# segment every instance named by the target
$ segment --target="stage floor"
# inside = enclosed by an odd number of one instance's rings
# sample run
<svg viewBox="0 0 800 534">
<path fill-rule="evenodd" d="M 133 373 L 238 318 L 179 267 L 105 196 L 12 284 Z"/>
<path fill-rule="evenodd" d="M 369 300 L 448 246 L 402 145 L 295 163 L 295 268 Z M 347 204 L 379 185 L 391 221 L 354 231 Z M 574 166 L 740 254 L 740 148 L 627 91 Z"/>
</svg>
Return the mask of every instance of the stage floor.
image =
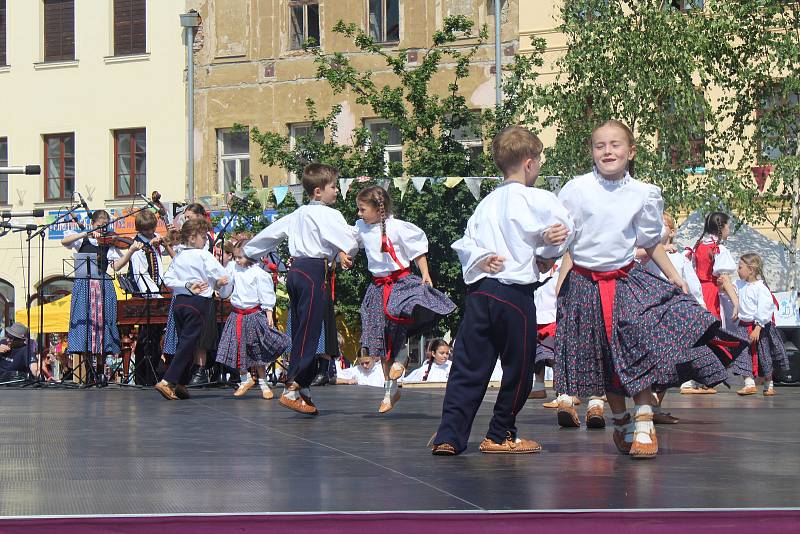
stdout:
<svg viewBox="0 0 800 534">
<path fill-rule="evenodd" d="M 476 448 L 486 429 L 496 389 L 489 392 L 476 419 L 468 452 L 453 458 L 433 457 L 425 446 L 439 420 L 443 389 L 406 389 L 396 410 L 384 416 L 376 414 L 383 389 L 351 386 L 326 386 L 313 390 L 321 413 L 316 419 L 295 414 L 251 391 L 244 399 L 233 399 L 231 389 L 194 390 L 190 400 L 167 402 L 153 390 L 119 389 L 113 386 L 103 390 L 0 389 L 0 516 L 398 511 L 472 511 L 495 510 L 767 508 L 800 507 L 800 388 L 780 388 L 772 400 L 759 396 L 741 398 L 728 391 L 702 396 L 668 395 L 665 405 L 682 422 L 657 429 L 662 452 L 656 460 L 636 462 L 617 453 L 611 441 L 611 430 L 558 429 L 554 411 L 543 408 L 540 401 L 529 400 L 517 422 L 521 435 L 539 440 L 545 449 L 541 454 L 513 456 L 483 455 Z M 583 419 L 585 404 L 577 408 Z"/>
</svg>

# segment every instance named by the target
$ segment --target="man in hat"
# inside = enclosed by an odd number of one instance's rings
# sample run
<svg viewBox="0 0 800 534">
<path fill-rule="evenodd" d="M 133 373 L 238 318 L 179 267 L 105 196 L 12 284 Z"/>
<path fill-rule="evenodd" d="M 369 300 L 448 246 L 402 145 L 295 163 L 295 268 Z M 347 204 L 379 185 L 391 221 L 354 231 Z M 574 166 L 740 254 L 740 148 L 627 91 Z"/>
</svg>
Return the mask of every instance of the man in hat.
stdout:
<svg viewBox="0 0 800 534">
<path fill-rule="evenodd" d="M 17 379 L 24 379 L 28 371 L 35 377 L 39 375 L 38 361 L 36 351 L 36 343 L 29 336 L 29 330 L 24 324 L 16 322 L 5 328 L 5 338 L 0 339 L 0 380 Z"/>
</svg>

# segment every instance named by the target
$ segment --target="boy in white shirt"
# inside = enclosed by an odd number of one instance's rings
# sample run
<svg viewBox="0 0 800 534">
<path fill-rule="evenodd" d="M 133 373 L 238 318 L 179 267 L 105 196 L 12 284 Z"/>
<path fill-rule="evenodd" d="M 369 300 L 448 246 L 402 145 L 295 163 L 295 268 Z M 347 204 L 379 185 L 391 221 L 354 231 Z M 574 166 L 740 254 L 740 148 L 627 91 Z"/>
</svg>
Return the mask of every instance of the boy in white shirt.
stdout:
<svg viewBox="0 0 800 534">
<path fill-rule="evenodd" d="M 385 382 L 383 370 L 381 365 L 375 365 L 380 359 L 376 357 L 366 356 L 360 356 L 356 365 L 345 369 L 336 368 L 336 385 L 360 385 L 378 387 L 383 387 Z"/>
</svg>

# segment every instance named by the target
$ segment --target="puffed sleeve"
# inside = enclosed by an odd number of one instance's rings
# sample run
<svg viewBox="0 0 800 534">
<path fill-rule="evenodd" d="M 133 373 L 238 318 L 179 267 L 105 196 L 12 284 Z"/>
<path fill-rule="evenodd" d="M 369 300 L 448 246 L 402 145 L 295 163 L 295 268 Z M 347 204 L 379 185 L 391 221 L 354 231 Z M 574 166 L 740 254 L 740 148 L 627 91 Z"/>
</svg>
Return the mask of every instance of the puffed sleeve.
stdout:
<svg viewBox="0 0 800 534">
<path fill-rule="evenodd" d="M 262 309 L 267 310 L 271 310 L 275 308 L 276 298 L 272 277 L 264 271 L 259 269 L 259 273 L 257 278 L 258 294 L 260 304 Z"/>
<path fill-rule="evenodd" d="M 770 323 L 775 312 L 775 305 L 770 290 L 762 283 L 758 283 L 758 301 L 755 322 L 763 327 Z"/>
<path fill-rule="evenodd" d="M 179 264 L 176 257 L 170 264 L 164 273 L 162 277 L 164 284 L 168 287 L 174 290 L 175 289 L 184 288 L 185 282 L 181 281 L 178 277 L 176 271 Z"/>
<path fill-rule="evenodd" d="M 273 222 L 248 241 L 244 248 L 243 252 L 247 257 L 258 260 L 265 256 L 276 248 L 281 241 L 287 238 L 290 225 L 293 214 L 287 214 Z"/>
<path fill-rule="evenodd" d="M 227 265 L 224 268 L 226 272 L 229 279 L 229 283 L 217 290 L 221 299 L 228 299 L 231 297 L 236 284 L 236 275 L 235 270 L 231 269 L 229 265 L 236 264 L 232 261 Z"/>
<path fill-rule="evenodd" d="M 354 227 L 350 226 L 339 211 L 331 208 L 326 210 L 325 221 L 328 224 L 318 225 L 321 239 L 326 242 L 334 248 L 344 252 L 349 255 L 355 253 L 358 249 L 357 233 Z"/>
<path fill-rule="evenodd" d="M 477 221 L 474 215 L 468 221 L 464 236 L 452 244 L 451 248 L 457 252 L 462 268 L 463 277 L 466 284 L 471 284 L 486 276 L 486 273 L 478 267 L 479 263 L 495 252 L 479 246 L 476 240 L 473 236 L 477 235 Z"/>
<path fill-rule="evenodd" d="M 526 188 L 524 197 L 526 204 L 519 211 L 512 209 L 513 213 L 509 213 L 511 222 L 517 226 L 527 243 L 535 248 L 535 257 L 550 259 L 561 257 L 566 251 L 574 236 L 575 224 L 570 214 L 565 207 L 553 193 L 539 189 Z M 567 228 L 568 234 L 565 242 L 560 245 L 545 245 L 543 234 L 550 227 L 557 224 L 561 224 Z"/>
<path fill-rule="evenodd" d="M 577 185 L 577 179 L 573 178 L 562 187 L 558 194 L 558 199 L 567 211 L 572 219 L 573 223 L 573 234 L 569 244 L 575 243 L 578 239 L 582 231 L 583 224 L 583 220 L 581 207 L 580 190 Z"/>
<path fill-rule="evenodd" d="M 637 234 L 636 239 L 636 246 L 647 249 L 656 246 L 661 240 L 663 229 L 663 200 L 660 189 L 655 186 L 649 185 L 642 209 L 635 218 L 634 222 Z"/>
<path fill-rule="evenodd" d="M 704 299 L 702 291 L 702 286 L 690 260 L 681 255 L 683 260 L 681 269 L 679 274 L 680 274 L 687 284 L 690 293 L 700 304 L 704 304 Z"/>
<path fill-rule="evenodd" d="M 79 239 L 67 245 L 63 245 L 65 248 L 73 250 L 77 252 L 80 248 L 83 242 L 83 239 Z M 72 230 L 64 230 L 64 238 L 74 235 L 78 234 L 79 232 Z"/>
<path fill-rule="evenodd" d="M 230 283 L 230 274 L 219 262 L 212 254 L 204 250 L 204 254 L 202 255 L 204 262 L 206 271 L 212 280 L 218 280 L 224 277 L 228 277 Z"/>
<path fill-rule="evenodd" d="M 428 240 L 424 231 L 412 223 L 400 220 L 395 220 L 400 243 L 406 255 L 409 259 L 413 260 L 428 252 Z"/>
<path fill-rule="evenodd" d="M 732 274 L 737 272 L 738 266 L 731 253 L 724 245 L 719 245 L 719 253 L 714 256 L 714 263 L 712 273 L 715 277 L 724 274 Z"/>
<path fill-rule="evenodd" d="M 358 246 L 361 249 L 365 248 L 363 239 L 363 235 L 367 230 L 363 218 L 356 221 L 354 227 L 355 235 Z"/>
<path fill-rule="evenodd" d="M 123 254 L 119 248 L 115 247 L 109 247 L 107 255 L 109 262 L 113 262 L 118 260 L 122 258 Z"/>
</svg>

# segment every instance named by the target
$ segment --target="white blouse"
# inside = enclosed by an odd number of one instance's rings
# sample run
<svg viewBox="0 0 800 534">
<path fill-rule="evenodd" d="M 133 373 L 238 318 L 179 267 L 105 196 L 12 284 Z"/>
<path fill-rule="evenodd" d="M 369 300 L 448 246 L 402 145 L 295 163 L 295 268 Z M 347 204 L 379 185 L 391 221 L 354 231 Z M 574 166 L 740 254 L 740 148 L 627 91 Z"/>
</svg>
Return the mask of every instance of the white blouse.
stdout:
<svg viewBox="0 0 800 534">
<path fill-rule="evenodd" d="M 555 291 L 560 271 L 560 263 L 555 263 L 554 270 L 540 274 L 539 282 L 547 282 L 537 289 L 534 294 L 534 299 L 536 311 L 537 324 L 543 325 L 552 323 L 556 321 L 557 300 L 557 296 Z"/>
<path fill-rule="evenodd" d="M 124 256 L 118 247 L 108 247 L 108 251 L 107 258 L 110 263 L 120 259 Z M 64 246 L 69 249 L 73 250 L 77 253 L 82 245 L 83 243 L 83 238 Z M 73 230 L 65 230 L 64 237 L 66 237 L 80 233 L 83 233 Z M 88 237 L 89 242 L 95 246 L 99 246 L 96 238 L 92 237 Z"/>
<path fill-rule="evenodd" d="M 663 201 L 659 187 L 638 181 L 628 175 L 617 181 L 606 180 L 592 172 L 572 179 L 560 191 L 559 198 L 570 212 L 575 222 L 575 236 L 571 244 L 570 251 L 573 262 L 578 266 L 597 271 L 612 271 L 626 266 L 634 260 L 636 247 L 649 248 L 658 244 L 661 238 L 663 222 Z"/>
<path fill-rule="evenodd" d="M 131 270 L 139 290 L 147 298 L 161 298 L 164 296 L 160 294 L 159 280 L 153 280 L 148 271 L 148 265 L 146 251 L 144 248 L 133 253 L 130 259 Z M 158 246 L 155 256 L 159 274 L 162 279 L 164 271 L 163 266 L 163 262 L 161 257 L 165 252 L 165 248 Z M 140 238 L 149 243 L 151 240 L 140 234 Z M 157 234 L 153 239 L 159 237 Z"/>
<path fill-rule="evenodd" d="M 675 252 L 667 252 L 667 256 L 680 276 L 687 284 L 690 293 L 700 304 L 705 305 L 700 281 L 692 264 L 692 261 L 688 259 L 683 251 L 677 251 Z M 666 277 L 655 263 L 651 259 L 644 264 L 644 268 L 653 274 L 666 279 Z"/>
<path fill-rule="evenodd" d="M 770 291 L 761 279 L 751 283 L 738 279 L 734 284 L 738 294 L 739 304 L 739 318 L 741 321 L 754 322 L 763 327 L 772 321 L 772 317 L 775 311 L 775 305 Z"/>
<path fill-rule="evenodd" d="M 272 277 L 256 264 L 242 267 L 232 262 L 233 266 L 229 264 L 225 269 L 229 274 L 231 282 L 220 290 L 220 297 L 225 298 L 230 297 L 231 306 L 241 309 L 247 309 L 259 306 L 264 310 L 272 310 L 277 302 Z"/>
<path fill-rule="evenodd" d="M 397 257 L 401 265 L 397 264 L 388 252 L 381 252 L 382 241 L 381 224 L 367 224 L 361 218 L 355 223 L 356 235 L 359 246 L 364 249 L 368 260 L 368 268 L 372 275 L 377 277 L 386 276 L 392 272 L 409 267 L 413 260 L 428 252 L 428 241 L 424 232 L 418 227 L 411 223 L 390 217 L 385 222 L 387 236 L 392 242 Z"/>
<path fill-rule="evenodd" d="M 717 276 L 725 274 L 730 275 L 736 273 L 738 269 L 738 264 L 734 259 L 730 251 L 725 245 L 719 244 L 719 240 L 715 236 L 704 235 L 701 241 L 704 244 L 717 244 L 719 251 L 719 253 L 713 256 L 714 264 L 712 270 L 712 275 Z"/>
<path fill-rule="evenodd" d="M 354 228 L 349 226 L 340 212 L 319 202 L 313 202 L 298 208 L 293 212 L 278 219 L 260 232 L 248 242 L 244 249 L 244 255 L 254 259 L 259 259 L 276 248 L 281 241 L 287 238 L 291 257 L 310 258 L 324 258 L 335 260 L 340 251 L 350 254 L 358 249 Z"/>
<path fill-rule="evenodd" d="M 535 261 L 536 257 L 545 258 L 558 258 L 565 252 L 573 234 L 574 224 L 570 215 L 558 199 L 551 192 L 514 182 L 506 182 L 481 200 L 467 224 L 464 237 L 453 243 L 452 247 L 458 254 L 465 282 L 469 285 L 487 277 L 496 279 L 502 283 L 527 285 L 539 281 L 539 273 Z M 570 235 L 562 246 L 549 246 L 544 243 L 543 234 L 551 225 L 559 223 L 567 227 Z M 503 271 L 495 274 L 486 273 L 479 268 L 479 263 L 491 255 L 498 255 L 505 258 Z"/>
<path fill-rule="evenodd" d="M 193 294 L 184 286 L 188 283 L 205 281 L 209 287 L 199 295 L 208 298 L 213 296 L 215 283 L 220 278 L 229 276 L 229 272 L 223 267 L 211 253 L 204 249 L 185 248 L 173 259 L 163 276 L 164 284 L 174 290 L 174 295 L 189 295 Z"/>
<path fill-rule="evenodd" d="M 362 365 L 355 365 L 345 369 L 341 369 L 337 367 L 337 378 L 350 379 L 357 379 L 357 385 L 380 387 L 384 387 L 384 376 L 381 363 L 377 361 L 369 370 L 365 370 Z"/>
<path fill-rule="evenodd" d="M 411 372 L 407 375 L 399 380 L 400 383 L 438 383 L 447 382 L 452 364 L 452 360 L 447 360 L 445 363 L 441 364 L 434 363 L 431 365 L 427 380 L 423 381 L 423 379 L 428 368 L 428 363 L 426 362 L 420 367 Z"/>
</svg>

